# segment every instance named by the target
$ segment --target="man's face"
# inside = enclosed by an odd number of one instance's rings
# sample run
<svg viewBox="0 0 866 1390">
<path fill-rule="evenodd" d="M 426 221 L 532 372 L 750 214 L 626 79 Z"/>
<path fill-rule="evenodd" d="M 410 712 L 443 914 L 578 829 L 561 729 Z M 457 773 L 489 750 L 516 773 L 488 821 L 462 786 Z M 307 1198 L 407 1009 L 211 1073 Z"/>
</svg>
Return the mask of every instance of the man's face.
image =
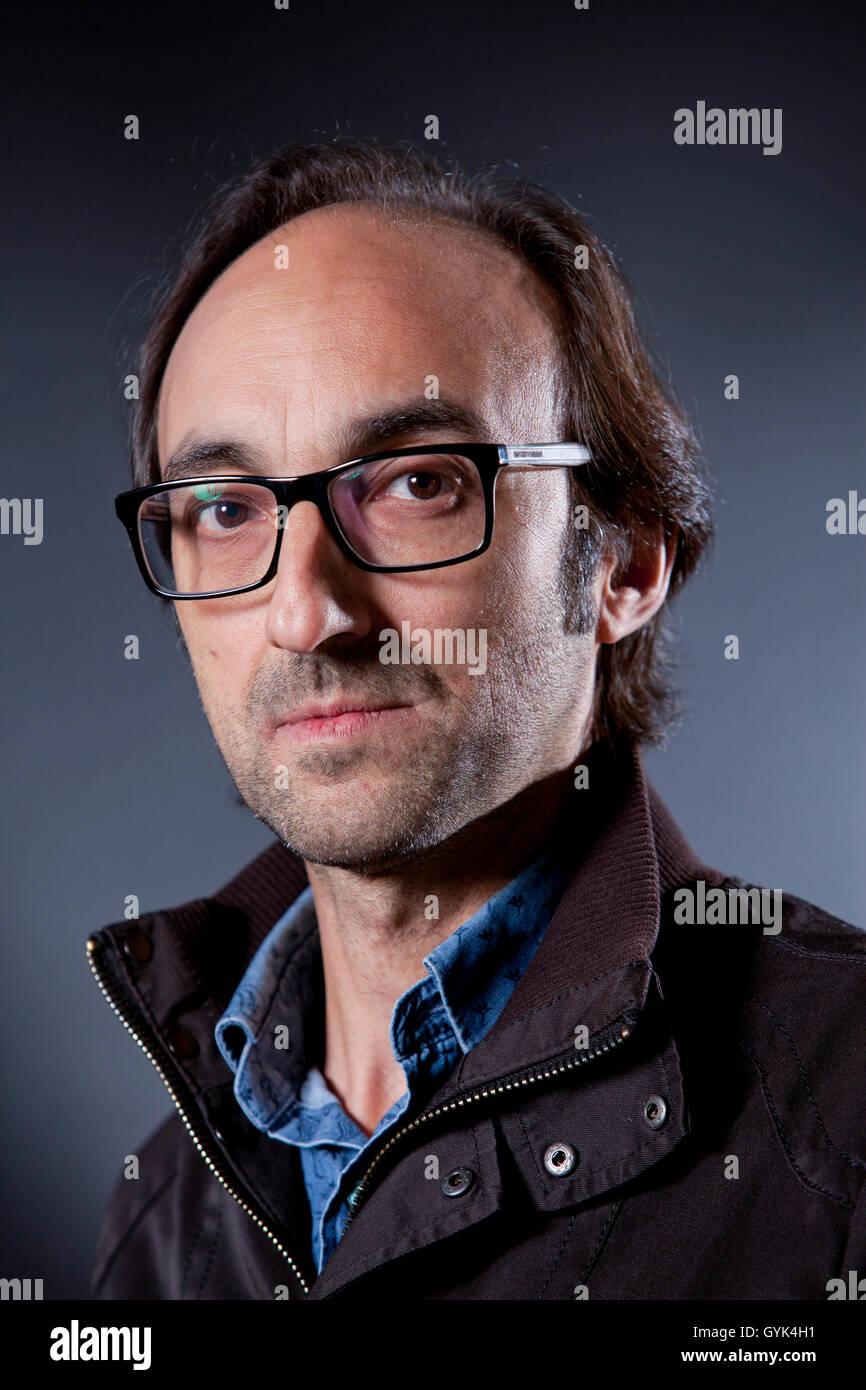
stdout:
<svg viewBox="0 0 866 1390">
<path fill-rule="evenodd" d="M 285 524 L 278 576 L 252 594 L 178 603 L 176 609 L 207 716 L 232 776 L 248 806 L 306 860 L 376 873 L 427 851 L 540 778 L 573 764 L 584 740 L 592 693 L 596 638 L 565 631 L 560 564 L 571 514 L 567 472 L 504 472 L 497 480 L 493 544 L 482 556 L 449 568 L 400 574 L 364 573 L 339 552 L 313 503 L 296 503 Z M 227 269 L 192 312 L 170 356 L 161 391 L 157 432 L 161 468 L 179 448 L 222 440 L 251 450 L 263 475 L 297 476 L 391 447 L 451 441 L 529 443 L 557 440 L 554 394 L 555 343 L 542 292 L 514 256 L 473 230 L 433 220 L 394 226 L 372 208 L 343 205 L 308 213 L 257 243 Z M 486 671 L 473 674 L 471 664 L 383 664 L 381 631 L 415 629 L 486 631 Z M 373 434 L 371 419 L 418 406 L 456 409 L 467 421 Z M 303 708 L 348 702 L 357 710 L 386 707 L 371 715 L 292 723 Z M 288 268 L 278 268 L 279 245 L 288 246 Z M 430 399 L 430 376 L 438 378 L 438 399 Z M 237 471 L 215 462 L 212 473 Z"/>
</svg>

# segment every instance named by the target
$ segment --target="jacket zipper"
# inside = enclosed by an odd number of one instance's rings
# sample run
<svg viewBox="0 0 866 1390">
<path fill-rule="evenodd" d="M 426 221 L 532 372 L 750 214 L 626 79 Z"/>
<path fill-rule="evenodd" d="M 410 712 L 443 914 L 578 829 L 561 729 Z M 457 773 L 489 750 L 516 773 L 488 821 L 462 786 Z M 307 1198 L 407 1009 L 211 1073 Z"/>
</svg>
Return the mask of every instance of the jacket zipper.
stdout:
<svg viewBox="0 0 866 1390">
<path fill-rule="evenodd" d="M 572 1048 L 549 1060 L 544 1070 L 526 1075 L 519 1071 L 505 1076 L 469 1096 L 457 1097 L 423 1113 L 396 1132 L 378 1152 L 349 1196 L 349 1215 L 343 1230 L 348 1229 L 367 1193 L 370 1179 L 384 1158 L 401 1138 L 442 1115 L 499 1094 L 555 1077 L 590 1062 L 620 1045 L 632 1035 L 634 1020 L 625 1016 L 597 1033 L 593 1045 L 576 1057 Z M 86 945 L 88 962 L 97 984 L 115 1014 L 157 1071 L 198 1151 L 211 1171 L 229 1194 L 272 1242 L 290 1266 L 306 1294 L 310 1288 L 293 1259 L 276 1235 L 234 1189 L 211 1158 L 182 1106 L 164 1069 L 152 1051 L 138 1034 L 120 1008 L 113 989 L 107 985 L 97 967 L 94 956 L 97 943 L 92 937 Z"/>
<path fill-rule="evenodd" d="M 113 987 L 107 984 L 97 968 L 94 955 L 98 943 L 91 937 L 86 946 L 88 962 L 99 987 L 113 1011 L 152 1064 L 163 1082 L 193 1142 L 209 1168 L 229 1194 L 272 1242 L 291 1267 L 305 1293 L 309 1294 L 309 1286 L 292 1257 L 286 1250 L 276 1235 L 234 1189 L 211 1158 L 183 1107 L 161 1063 L 135 1030 L 119 1006 Z"/>
<path fill-rule="evenodd" d="M 527 1069 L 506 1075 L 471 1095 L 455 1098 L 423 1113 L 397 1131 L 377 1153 L 362 1177 L 349 1195 L 348 1202 L 349 1212 L 344 1231 L 350 1225 L 365 1198 L 370 1178 L 385 1156 L 402 1137 L 418 1129 L 434 1118 L 490 1097 L 553 1078 L 587 1063 L 619 1046 L 632 1035 L 635 1020 L 631 1015 L 625 1015 L 595 1034 L 594 1044 L 577 1056 L 572 1048 L 550 1059 L 544 1066 L 544 1070 L 524 1075 Z"/>
</svg>

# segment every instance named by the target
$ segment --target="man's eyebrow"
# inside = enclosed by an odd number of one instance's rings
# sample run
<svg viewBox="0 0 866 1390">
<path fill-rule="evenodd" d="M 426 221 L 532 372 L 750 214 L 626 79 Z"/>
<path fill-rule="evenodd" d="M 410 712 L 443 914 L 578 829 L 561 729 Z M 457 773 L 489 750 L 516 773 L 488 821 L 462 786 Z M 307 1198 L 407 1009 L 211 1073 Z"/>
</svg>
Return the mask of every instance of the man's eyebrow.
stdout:
<svg viewBox="0 0 866 1390">
<path fill-rule="evenodd" d="M 393 441 L 408 436 L 424 436 L 446 429 L 475 442 L 491 442 L 491 428 L 488 422 L 469 405 L 440 399 L 419 400 L 354 421 L 339 433 L 334 462 L 344 462 L 378 451 Z M 216 473 L 239 471 L 268 475 L 267 464 L 260 453 L 236 441 L 214 440 L 183 445 L 173 453 L 162 470 L 162 481 L 168 481 Z"/>
<path fill-rule="evenodd" d="M 492 442 L 490 424 L 468 404 L 439 398 L 414 401 L 352 423 L 341 434 L 339 439 L 340 449 L 346 460 L 376 452 L 396 439 L 411 435 L 424 435 L 450 428 L 473 442 Z"/>
<path fill-rule="evenodd" d="M 172 454 L 162 470 L 162 481 L 170 481 L 195 476 L 243 471 L 265 473 L 266 469 L 261 466 L 262 461 L 258 453 L 241 444 L 230 441 L 204 441 L 187 447 L 181 447 Z"/>
</svg>

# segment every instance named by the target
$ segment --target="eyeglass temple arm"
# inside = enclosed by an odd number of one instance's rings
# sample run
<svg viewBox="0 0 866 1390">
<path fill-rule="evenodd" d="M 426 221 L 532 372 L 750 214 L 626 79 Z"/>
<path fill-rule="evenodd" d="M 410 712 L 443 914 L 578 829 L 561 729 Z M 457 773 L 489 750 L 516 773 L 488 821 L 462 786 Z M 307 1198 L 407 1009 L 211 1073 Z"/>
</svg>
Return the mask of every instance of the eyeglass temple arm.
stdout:
<svg viewBox="0 0 866 1390">
<path fill-rule="evenodd" d="M 585 446 L 569 443 L 560 443 L 534 446 L 499 446 L 498 450 L 501 466 L 515 465 L 524 468 L 552 468 L 566 466 L 578 466 L 590 462 L 592 457 L 590 452 Z"/>
</svg>

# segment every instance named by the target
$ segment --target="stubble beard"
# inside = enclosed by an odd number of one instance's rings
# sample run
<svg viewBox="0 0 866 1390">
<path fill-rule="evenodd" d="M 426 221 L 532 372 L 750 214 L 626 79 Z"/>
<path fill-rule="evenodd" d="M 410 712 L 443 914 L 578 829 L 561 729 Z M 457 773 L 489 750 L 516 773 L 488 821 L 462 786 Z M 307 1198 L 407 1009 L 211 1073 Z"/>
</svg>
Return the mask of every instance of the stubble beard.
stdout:
<svg viewBox="0 0 866 1390">
<path fill-rule="evenodd" d="M 435 667 L 387 667 L 378 662 L 378 649 L 361 644 L 354 652 L 293 658 L 256 674 L 243 720 L 226 710 L 218 742 L 231 775 L 247 807 L 289 848 L 306 861 L 375 875 L 421 856 L 530 783 L 556 719 L 564 714 L 580 683 L 593 680 L 584 638 L 598 617 L 588 590 L 592 567 L 579 544 L 566 547 L 556 584 L 544 612 L 524 613 L 520 632 L 512 614 L 499 613 L 489 634 L 486 674 L 464 677 L 457 687 L 448 685 Z M 339 746 L 300 747 L 279 761 L 261 730 L 261 713 L 301 703 L 315 694 L 326 698 L 361 689 L 397 703 L 426 700 L 441 707 L 441 719 L 426 721 L 435 733 L 422 744 L 414 737 L 403 754 L 398 733 L 389 748 L 387 773 L 364 738 Z"/>
<path fill-rule="evenodd" d="M 457 731 L 437 720 L 434 738 L 420 744 L 413 740 L 409 758 L 390 745 L 387 750 L 387 768 L 364 748 L 301 750 L 285 758 L 281 787 L 275 787 L 272 764 L 260 744 L 243 769 L 232 774 L 246 804 L 287 846 L 308 862 L 337 866 L 369 874 L 381 872 L 418 857 L 456 832 L 485 806 L 495 782 L 496 738 L 487 726 L 471 716 L 461 704 L 465 717 Z"/>
</svg>

